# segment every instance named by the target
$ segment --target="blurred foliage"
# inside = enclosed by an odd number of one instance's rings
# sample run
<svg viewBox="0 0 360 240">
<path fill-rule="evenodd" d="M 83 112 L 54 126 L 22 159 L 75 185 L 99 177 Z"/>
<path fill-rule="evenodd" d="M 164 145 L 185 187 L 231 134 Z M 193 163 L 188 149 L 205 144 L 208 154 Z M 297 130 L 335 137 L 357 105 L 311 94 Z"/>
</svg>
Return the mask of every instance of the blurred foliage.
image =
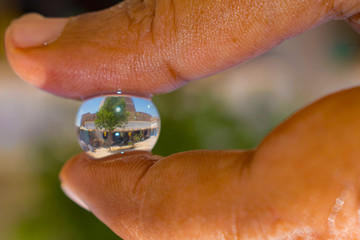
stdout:
<svg viewBox="0 0 360 240">
<path fill-rule="evenodd" d="M 6 240 L 78 240 L 103 239 L 119 239 L 114 233 L 98 220 L 90 213 L 76 205 L 64 195 L 60 187 L 58 175 L 65 160 L 78 153 L 79 149 L 77 145 L 69 146 L 61 146 L 53 140 L 48 140 L 37 146 L 36 146 L 36 153 L 30 160 L 39 166 L 38 176 L 40 188 L 42 193 L 40 200 L 31 211 L 21 218 L 18 224 L 14 226 Z"/>
<path fill-rule="evenodd" d="M 156 96 L 153 100 L 161 115 L 161 131 L 160 138 L 156 146 L 153 150 L 154 154 L 167 155 L 177 152 L 198 149 L 221 149 L 244 148 L 250 148 L 255 146 L 256 142 L 251 130 L 245 120 L 239 119 L 229 113 L 223 104 L 210 96 L 205 94 L 199 94 L 193 95 L 187 94 L 183 91 L 179 90 L 169 94 L 161 96 Z"/>
<path fill-rule="evenodd" d="M 153 151 L 154 154 L 167 155 L 178 152 L 199 149 L 225 149 L 249 149 L 255 147 L 272 127 L 276 125 L 280 120 L 284 118 L 284 113 L 274 113 L 272 108 L 267 105 L 270 101 L 262 94 L 255 96 L 251 103 L 253 111 L 248 116 L 240 115 L 236 115 L 230 111 L 223 101 L 213 96 L 205 91 L 197 94 L 189 94 L 185 91 L 179 90 L 168 94 L 154 97 L 153 100 L 159 111 L 161 116 L 161 132 L 159 140 Z"/>
<path fill-rule="evenodd" d="M 18 15 L 19 13 L 19 11 L 10 4 L 9 3 L 8 1 L 4 1 L 0 0 L 0 59 L 4 57 L 5 57 L 4 44 L 4 42 L 5 30 L 10 23 L 12 19 Z"/>
<path fill-rule="evenodd" d="M 328 51 L 329 55 L 329 59 L 332 59 L 336 61 L 336 64 L 350 64 L 356 60 L 356 58 L 359 58 L 360 51 L 360 47 L 359 34 L 355 31 L 353 31 L 349 25 L 341 25 L 341 22 L 337 22 L 336 25 L 339 25 L 335 28 L 333 28 L 332 37 L 329 41 L 330 42 Z"/>
</svg>

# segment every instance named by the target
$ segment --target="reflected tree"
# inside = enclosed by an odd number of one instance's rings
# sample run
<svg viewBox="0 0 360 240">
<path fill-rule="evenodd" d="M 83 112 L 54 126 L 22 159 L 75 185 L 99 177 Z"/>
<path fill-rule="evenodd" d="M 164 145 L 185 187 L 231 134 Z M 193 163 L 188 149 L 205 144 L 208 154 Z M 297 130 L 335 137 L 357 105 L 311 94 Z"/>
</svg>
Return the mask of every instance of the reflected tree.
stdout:
<svg viewBox="0 0 360 240">
<path fill-rule="evenodd" d="M 95 125 L 99 128 L 105 129 L 105 134 L 109 135 L 107 138 L 107 142 L 110 152 L 111 150 L 111 146 L 113 139 L 112 135 L 114 131 L 117 127 L 121 128 L 128 122 L 128 118 L 131 112 L 126 111 L 126 103 L 123 98 L 113 97 L 107 97 L 104 103 L 96 114 L 98 116 L 95 120 Z"/>
<path fill-rule="evenodd" d="M 141 141 L 142 134 L 140 133 L 136 133 L 138 134 L 134 134 L 132 138 L 132 148 L 134 148 L 136 143 Z"/>
</svg>

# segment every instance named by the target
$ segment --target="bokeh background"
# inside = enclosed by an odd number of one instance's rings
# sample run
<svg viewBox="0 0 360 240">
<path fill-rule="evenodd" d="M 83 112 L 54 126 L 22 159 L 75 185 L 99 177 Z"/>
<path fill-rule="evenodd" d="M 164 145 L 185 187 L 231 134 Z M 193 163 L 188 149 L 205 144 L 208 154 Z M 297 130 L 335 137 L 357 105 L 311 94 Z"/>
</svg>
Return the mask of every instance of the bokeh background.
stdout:
<svg viewBox="0 0 360 240">
<path fill-rule="evenodd" d="M 162 119 L 162 132 L 159 141 L 154 150 L 154 154 L 167 155 L 181 151 L 196 149 L 242 149 L 255 147 L 270 130 L 294 111 L 320 97 L 337 90 L 360 84 L 360 36 L 342 21 L 334 21 L 287 41 L 264 55 L 230 70 L 190 84 L 180 90 L 154 98 Z M 0 240 L 65 240 L 120 239 L 89 213 L 68 200 L 60 190 L 58 176 L 61 167 L 68 158 L 81 151 L 75 140 L 74 119 L 79 103 L 74 101 L 58 98 L 34 88 L 25 83 L 14 74 L 7 63 L 2 46 L 0 52 Z M 66 16 L 101 9 L 116 4 L 116 0 L 66 0 L 58 1 L 36 0 L 0 0 L 0 45 L 2 45 L 4 30 L 11 20 L 27 12 L 38 12 L 47 16 Z"/>
</svg>

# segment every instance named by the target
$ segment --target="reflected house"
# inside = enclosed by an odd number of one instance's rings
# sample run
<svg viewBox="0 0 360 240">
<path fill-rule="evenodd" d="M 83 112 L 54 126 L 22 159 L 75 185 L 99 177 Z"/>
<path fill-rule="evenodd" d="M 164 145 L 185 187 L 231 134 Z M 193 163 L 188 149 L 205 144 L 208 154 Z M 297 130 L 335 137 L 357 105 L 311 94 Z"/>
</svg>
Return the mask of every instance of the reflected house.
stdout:
<svg viewBox="0 0 360 240">
<path fill-rule="evenodd" d="M 96 114 L 93 114 L 89 112 L 82 115 L 79 132 L 80 138 L 86 145 L 96 146 L 96 143 L 93 141 L 97 138 L 94 138 L 95 132 L 95 124 Z"/>
<path fill-rule="evenodd" d="M 126 111 L 130 113 L 127 123 L 120 127 L 115 128 L 112 134 L 113 145 L 114 144 L 118 146 L 125 146 L 129 144 L 146 140 L 153 136 L 156 136 L 158 127 L 159 127 L 158 118 L 154 117 L 147 113 L 141 112 L 135 112 L 135 106 L 133 100 L 129 97 L 124 99 L 126 103 Z M 96 127 L 95 120 L 97 117 L 96 113 L 89 113 L 82 114 L 81 125 L 79 130 L 80 138 L 85 144 L 90 145 L 94 148 L 106 147 L 106 139 L 108 138 L 107 134 L 108 134 L 107 130 L 103 128 L 100 129 Z M 105 99 L 100 103 L 99 110 L 104 103 Z"/>
</svg>

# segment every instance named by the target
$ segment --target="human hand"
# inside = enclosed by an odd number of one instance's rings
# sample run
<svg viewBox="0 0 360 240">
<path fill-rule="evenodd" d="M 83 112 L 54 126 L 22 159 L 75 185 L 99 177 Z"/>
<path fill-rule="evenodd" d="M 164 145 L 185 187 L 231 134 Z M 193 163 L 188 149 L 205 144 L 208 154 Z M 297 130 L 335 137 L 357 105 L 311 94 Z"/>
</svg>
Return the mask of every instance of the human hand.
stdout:
<svg viewBox="0 0 360 240">
<path fill-rule="evenodd" d="M 360 91 L 356 88 L 327 98 L 297 113 L 267 136 L 256 150 L 246 151 L 195 151 L 176 154 L 165 158 L 138 151 L 124 156 L 114 156 L 100 161 L 90 161 L 84 153 L 76 156 L 67 163 L 61 174 L 62 185 L 73 199 L 87 208 L 124 239 L 167 239 L 310 238 L 332 238 L 360 239 L 358 231 L 358 181 L 359 165 L 357 160 L 360 155 L 358 135 L 360 128 L 357 123 L 360 113 L 360 104 L 356 101 Z M 27 81 L 42 89 L 64 97 L 79 98 L 120 89 L 125 92 L 149 96 L 170 91 L 190 81 L 233 66 L 260 54 L 286 39 L 332 19 L 339 18 L 347 19 L 358 30 L 357 18 L 360 7 L 359 1 L 256 1 L 176 1 L 129 1 L 122 3 L 112 9 L 68 19 L 45 20 L 37 15 L 29 15 L 13 23 L 6 33 L 6 50 L 9 61 L 17 73 Z"/>
</svg>

